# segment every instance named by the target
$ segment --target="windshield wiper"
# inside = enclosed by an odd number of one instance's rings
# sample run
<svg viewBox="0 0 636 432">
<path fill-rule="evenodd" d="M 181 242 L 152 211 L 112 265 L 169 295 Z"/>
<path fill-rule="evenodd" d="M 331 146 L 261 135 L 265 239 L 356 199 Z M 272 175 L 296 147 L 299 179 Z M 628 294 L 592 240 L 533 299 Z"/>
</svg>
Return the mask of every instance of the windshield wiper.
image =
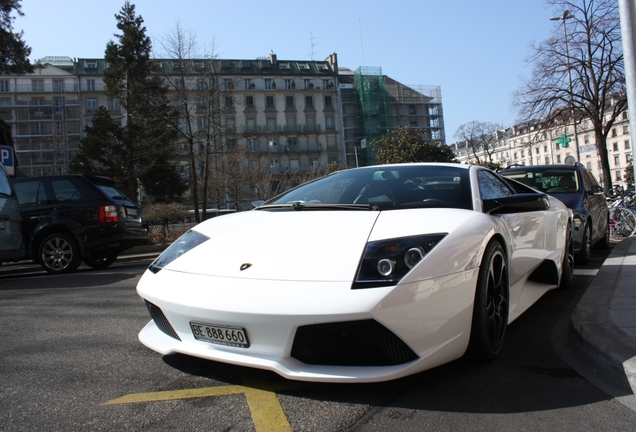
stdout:
<svg viewBox="0 0 636 432">
<path fill-rule="evenodd" d="M 293 201 L 295 202 L 283 203 L 279 203 L 262 205 L 256 208 L 257 209 L 289 208 L 296 210 L 378 210 L 377 206 L 369 204 L 349 204 L 327 203 L 311 203 L 299 201 Z"/>
</svg>

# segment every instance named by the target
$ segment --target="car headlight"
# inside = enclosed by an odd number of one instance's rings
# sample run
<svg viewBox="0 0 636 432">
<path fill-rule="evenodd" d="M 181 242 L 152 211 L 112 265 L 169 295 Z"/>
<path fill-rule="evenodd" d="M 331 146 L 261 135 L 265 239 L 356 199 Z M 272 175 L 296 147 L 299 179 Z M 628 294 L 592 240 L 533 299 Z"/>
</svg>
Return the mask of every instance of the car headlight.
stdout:
<svg viewBox="0 0 636 432">
<path fill-rule="evenodd" d="M 376 241 L 368 243 L 358 269 L 355 280 L 352 285 L 352 289 L 379 287 L 395 285 L 433 249 L 446 235 L 442 233 Z"/>
<path fill-rule="evenodd" d="M 177 239 L 154 260 L 149 267 L 149 270 L 154 273 L 158 272 L 170 263 L 186 253 L 209 239 L 210 238 L 196 231 L 190 230 Z"/>
</svg>

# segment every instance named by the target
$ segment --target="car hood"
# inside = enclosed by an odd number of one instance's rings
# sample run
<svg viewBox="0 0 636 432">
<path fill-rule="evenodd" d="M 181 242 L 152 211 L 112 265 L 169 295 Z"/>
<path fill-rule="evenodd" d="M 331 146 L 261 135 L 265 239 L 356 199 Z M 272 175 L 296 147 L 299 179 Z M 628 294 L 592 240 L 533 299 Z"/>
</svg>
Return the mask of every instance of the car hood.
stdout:
<svg viewBox="0 0 636 432">
<path fill-rule="evenodd" d="M 449 232 L 469 218 L 473 212 L 463 210 L 422 209 L 379 212 L 375 211 L 252 211 L 218 217 L 197 225 L 193 229 L 211 238 L 167 265 L 162 271 L 174 271 L 221 277 L 297 281 L 325 281 L 340 282 L 353 280 L 366 245 L 368 241 L 429 233 Z"/>
</svg>

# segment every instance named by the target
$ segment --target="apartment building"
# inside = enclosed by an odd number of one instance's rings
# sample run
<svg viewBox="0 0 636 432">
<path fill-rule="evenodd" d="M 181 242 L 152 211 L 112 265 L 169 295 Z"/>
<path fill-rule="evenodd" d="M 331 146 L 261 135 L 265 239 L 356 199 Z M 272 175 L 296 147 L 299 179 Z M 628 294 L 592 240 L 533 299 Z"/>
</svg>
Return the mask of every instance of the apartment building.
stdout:
<svg viewBox="0 0 636 432">
<path fill-rule="evenodd" d="M 486 150 L 482 148 L 477 149 L 477 156 L 483 161 L 489 160 L 488 152 L 492 161 L 504 167 L 514 164 L 531 165 L 561 164 L 576 161 L 577 156 L 573 124 L 563 125 L 546 130 L 541 128 L 541 123 L 521 124 L 495 132 L 498 138 L 493 141 L 492 147 Z M 615 122 L 607 139 L 607 149 L 613 185 L 627 187 L 624 177 L 626 169 L 632 161 L 631 137 L 627 112 L 623 112 Z M 602 182 L 602 170 L 591 122 L 586 120 L 577 125 L 580 162 Z M 458 142 L 451 145 L 458 160 L 462 163 L 475 163 L 476 159 L 471 147 L 465 142 Z"/>
<path fill-rule="evenodd" d="M 252 170 L 266 169 L 270 175 L 321 174 L 330 165 L 354 167 L 372 164 L 375 159 L 370 143 L 399 125 L 423 129 L 427 138 L 445 142 L 440 87 L 406 86 L 381 73 L 381 68 L 362 67 L 354 71 L 338 67 L 337 54 L 332 54 L 322 61 L 281 60 L 272 52 L 269 56 L 252 60 L 240 59 L 189 60 L 184 70 L 184 63 L 174 59 L 154 59 L 153 72 L 161 75 L 171 90 L 170 95 L 177 109 L 183 111 L 187 103 L 195 115 L 188 118 L 194 130 L 204 130 L 210 120 L 209 103 L 218 104 L 215 121 L 220 122 L 222 132 L 215 143 L 223 148 L 244 148 Z M 79 142 L 98 107 L 105 106 L 117 119 L 123 115 L 119 101 L 106 98 L 103 77 L 106 60 L 97 58 L 46 57 L 40 61 L 33 74 L 0 77 L 0 117 L 11 127 L 20 175 L 29 176 L 67 173 L 69 163 L 78 152 Z M 175 162 L 185 180 L 192 177 L 187 145 L 180 141 Z M 210 85 L 218 90 L 213 103 L 208 97 Z M 183 85 L 192 90 L 183 101 Z M 201 174 L 203 167 L 199 166 L 196 173 Z"/>
</svg>

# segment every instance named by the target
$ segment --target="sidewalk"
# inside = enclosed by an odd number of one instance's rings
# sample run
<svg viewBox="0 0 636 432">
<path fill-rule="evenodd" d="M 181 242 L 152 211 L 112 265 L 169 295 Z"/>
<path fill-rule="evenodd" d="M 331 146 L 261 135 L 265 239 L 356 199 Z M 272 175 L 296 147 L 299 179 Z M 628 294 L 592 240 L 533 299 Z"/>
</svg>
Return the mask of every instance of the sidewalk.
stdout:
<svg viewBox="0 0 636 432">
<path fill-rule="evenodd" d="M 572 332 L 572 341 L 581 348 L 600 370 L 602 375 L 620 388 L 632 393 L 636 394 L 636 235 L 616 245 L 577 305 L 570 319 L 570 325 Z"/>
</svg>

